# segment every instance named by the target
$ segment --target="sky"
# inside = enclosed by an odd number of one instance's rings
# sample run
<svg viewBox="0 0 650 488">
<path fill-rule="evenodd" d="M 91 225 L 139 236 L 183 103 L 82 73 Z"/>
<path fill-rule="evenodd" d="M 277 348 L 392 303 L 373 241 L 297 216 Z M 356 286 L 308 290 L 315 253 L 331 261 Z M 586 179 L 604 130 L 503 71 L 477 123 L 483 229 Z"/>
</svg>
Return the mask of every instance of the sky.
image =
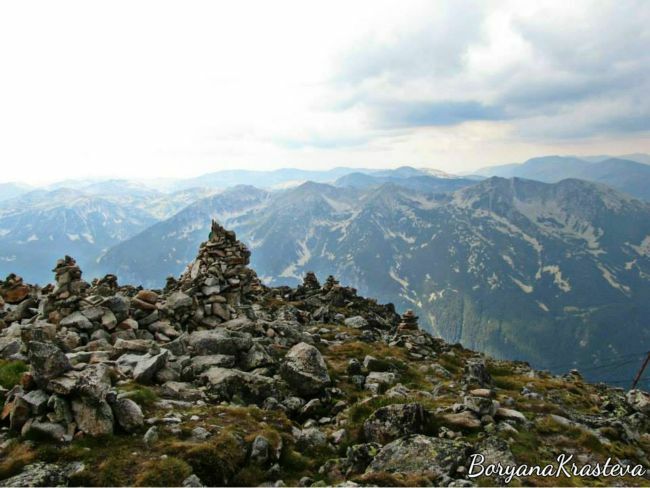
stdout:
<svg viewBox="0 0 650 488">
<path fill-rule="evenodd" d="M 395 1 L 369 0 L 313 2 L 297 1 L 137 1 L 64 1 L 0 2 L 0 181 L 21 181 L 36 184 L 71 178 L 102 177 L 139 178 L 188 177 L 223 169 L 326 168 L 338 166 L 389 168 L 407 164 L 458 173 L 489 165 L 521 162 L 530 157 L 553 154 L 591 155 L 650 152 L 650 1 L 637 1 Z"/>
</svg>

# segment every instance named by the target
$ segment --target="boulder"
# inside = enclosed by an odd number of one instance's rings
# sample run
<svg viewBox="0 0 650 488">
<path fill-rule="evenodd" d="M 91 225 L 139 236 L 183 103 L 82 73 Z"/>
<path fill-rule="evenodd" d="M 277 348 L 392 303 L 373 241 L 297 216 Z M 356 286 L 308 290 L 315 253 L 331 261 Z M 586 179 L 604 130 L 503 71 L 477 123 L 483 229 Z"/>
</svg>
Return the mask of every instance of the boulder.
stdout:
<svg viewBox="0 0 650 488">
<path fill-rule="evenodd" d="M 49 395 L 45 391 L 41 390 L 33 390 L 22 396 L 22 399 L 29 405 L 31 413 L 34 415 L 41 415 L 45 412 L 49 399 Z"/>
<path fill-rule="evenodd" d="M 423 433 L 428 430 L 430 417 L 428 413 L 420 403 L 411 403 L 409 404 L 399 404 L 389 405 L 378 409 L 366 420 L 363 426 L 364 437 L 368 441 L 383 444 L 387 443 L 393 440 L 410 434 Z"/>
<path fill-rule="evenodd" d="M 168 350 L 163 350 L 157 354 L 149 354 L 143 355 L 141 359 L 136 363 L 133 369 L 133 379 L 137 382 L 143 384 L 151 384 L 157 372 L 163 368 L 166 362 L 168 354 Z"/>
<path fill-rule="evenodd" d="M 492 379 L 487 369 L 485 361 L 481 359 L 475 359 L 467 362 L 465 366 L 465 382 L 477 384 L 481 387 L 485 387 L 491 385 Z"/>
<path fill-rule="evenodd" d="M 499 405 L 498 403 L 490 399 L 485 397 L 468 395 L 464 397 L 464 405 L 466 409 L 474 413 L 480 417 L 484 415 L 494 416 Z"/>
<path fill-rule="evenodd" d="M 395 373 L 389 372 L 372 372 L 367 375 L 365 382 L 364 387 L 365 388 L 377 394 L 384 392 L 384 391 L 397 383 L 397 377 Z"/>
<path fill-rule="evenodd" d="M 71 365 L 65 354 L 54 344 L 35 341 L 29 342 L 29 360 L 33 377 L 39 387 L 44 388 L 50 380 L 59 376 L 71 369 Z"/>
<path fill-rule="evenodd" d="M 144 426 L 144 417 L 140 406 L 132 400 L 128 398 L 117 398 L 111 405 L 115 419 L 121 428 L 128 432 L 133 432 Z"/>
<path fill-rule="evenodd" d="M 646 392 L 636 389 L 627 392 L 626 396 L 626 400 L 628 404 L 633 410 L 641 413 L 645 415 L 650 415 L 650 395 Z"/>
<path fill-rule="evenodd" d="M 200 377 L 201 381 L 206 385 L 208 395 L 220 400 L 230 400 L 237 399 L 249 403 L 257 403 L 261 404 L 266 398 L 272 396 L 277 398 L 283 392 L 280 384 L 274 379 L 238 370 L 213 367 L 203 373 Z"/>
<path fill-rule="evenodd" d="M 90 319 L 80 312 L 76 311 L 61 320 L 59 324 L 62 327 L 75 328 L 81 330 L 93 330 L 93 325 Z"/>
<path fill-rule="evenodd" d="M 344 325 L 348 327 L 355 328 L 364 328 L 368 326 L 368 322 L 364 317 L 360 316 L 354 316 L 352 317 L 346 318 L 344 321 Z"/>
<path fill-rule="evenodd" d="M 251 446 L 250 458 L 251 462 L 257 465 L 264 466 L 269 462 L 271 455 L 271 446 L 268 440 L 263 436 L 259 435 L 255 437 Z"/>
<path fill-rule="evenodd" d="M 512 409 L 504 408 L 498 408 L 495 413 L 494 417 L 498 420 L 510 420 L 525 423 L 527 420 L 525 416 L 520 412 L 516 410 Z"/>
<path fill-rule="evenodd" d="M 312 427 L 301 430 L 296 440 L 296 447 L 300 450 L 306 451 L 307 450 L 323 447 L 327 445 L 327 438 L 325 434 L 317 428 Z"/>
<path fill-rule="evenodd" d="M 442 421 L 449 426 L 465 430 L 470 430 L 477 429 L 481 428 L 481 421 L 470 411 L 462 411 L 464 412 L 446 414 L 441 416 Z"/>
<path fill-rule="evenodd" d="M 72 400 L 72 411 L 79 430 L 91 436 L 98 436 L 112 434 L 114 425 L 114 418 L 111 408 L 105 400 L 98 400 L 82 396 Z"/>
<path fill-rule="evenodd" d="M 413 435 L 398 439 L 384 446 L 374 458 L 367 469 L 366 473 L 383 472 L 409 474 L 419 474 L 437 477 L 455 474 L 457 467 L 466 466 L 471 447 L 467 444 L 447 439 L 435 438 L 422 435 Z"/>
<path fill-rule="evenodd" d="M 281 377 L 295 390 L 301 395 L 312 396 L 321 392 L 324 388 L 330 384 L 330 379 L 325 362 L 320 352 L 313 346 L 303 342 L 293 346 L 286 355 L 280 370 Z"/>
<path fill-rule="evenodd" d="M 38 440 L 48 440 L 56 442 L 61 442 L 66 440 L 66 430 L 62 424 L 50 422 L 43 422 L 36 420 L 29 420 L 23 427 L 21 433 L 22 436 L 27 439 Z"/>
<path fill-rule="evenodd" d="M 77 462 L 62 465 L 51 463 L 40 462 L 27 465 L 18 475 L 0 481 L 0 486 L 14 487 L 15 486 L 67 486 L 71 475 L 82 470 L 83 470 L 83 463 Z"/>
<path fill-rule="evenodd" d="M 172 381 L 168 381 L 162 385 L 161 392 L 162 396 L 168 398 L 189 401 L 193 401 L 205 399 L 205 394 L 200 390 L 196 388 L 190 383 Z"/>
<path fill-rule="evenodd" d="M 240 361 L 240 365 L 243 370 L 249 371 L 258 368 L 271 366 L 275 364 L 275 360 L 273 358 L 267 351 L 265 347 L 258 343 L 253 343 L 252 347 L 245 353 L 243 355 Z"/>
<path fill-rule="evenodd" d="M 195 355 L 211 355 L 218 354 L 235 355 L 241 351 L 246 351 L 251 348 L 252 342 L 250 335 L 220 328 L 220 329 L 197 331 L 189 335 L 189 346 Z"/>
<path fill-rule="evenodd" d="M 183 292 L 178 291 L 174 292 L 167 297 L 165 304 L 165 308 L 173 312 L 184 308 L 188 308 L 192 306 L 192 298 Z"/>
</svg>

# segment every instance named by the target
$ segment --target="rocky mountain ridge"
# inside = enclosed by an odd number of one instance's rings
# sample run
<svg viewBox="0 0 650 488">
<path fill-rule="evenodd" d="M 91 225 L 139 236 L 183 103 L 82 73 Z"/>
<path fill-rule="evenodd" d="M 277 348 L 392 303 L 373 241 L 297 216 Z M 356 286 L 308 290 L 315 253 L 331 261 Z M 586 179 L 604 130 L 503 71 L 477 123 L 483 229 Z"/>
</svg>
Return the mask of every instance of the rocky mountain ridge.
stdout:
<svg viewBox="0 0 650 488">
<path fill-rule="evenodd" d="M 522 179 L 492 178 L 448 194 L 420 192 L 393 184 L 358 190 L 311 182 L 277 194 L 242 186 L 191 206 L 174 217 L 113 248 L 99 263 L 104 272 L 116 273 L 128 280 L 158 287 L 166 274 L 178 274 L 191 259 L 211 217 L 226 222 L 253 250 L 252 264 L 266 284 L 296 286 L 310 269 L 320 276 L 335 275 L 365 295 L 393 302 L 400 311 L 412 307 L 421 318 L 421 326 L 450 342 L 457 342 L 498 357 L 527 360 L 541 368 L 553 368 L 574 361 L 573 367 L 597 369 L 585 371 L 590 379 L 616 381 L 630 377 L 650 344 L 647 297 L 650 292 L 650 205 L 598 184 L 571 179 L 553 185 Z M 613 369 L 604 366 L 632 352 L 640 355 Z"/>
<path fill-rule="evenodd" d="M 585 382 L 577 370 L 560 377 L 530 368 L 526 363 L 499 361 L 432 337 L 418 328 L 418 318 L 411 310 L 399 316 L 392 305 L 363 298 L 331 276 L 322 284 L 309 272 L 298 287 L 265 287 L 249 266 L 250 252 L 232 233 L 213 221 L 208 239 L 180 278 L 168 280 L 163 290 L 119 285 L 114 274 L 86 283 L 74 259 L 67 256 L 54 266 L 55 284 L 43 288 L 27 285 L 15 274 L 0 283 L 0 378 L 4 402 L 0 449 L 0 483 L 4 486 L 98 485 L 107 486 L 300 485 L 428 485 L 467 486 L 506 483 L 502 475 L 470 477 L 470 460 L 473 453 L 506 466 L 553 462 L 559 453 L 572 453 L 582 464 L 602 462 L 609 456 L 618 464 L 650 466 L 650 395 L 640 390 L 629 391 Z M 560 483 L 648 484 L 648 477 L 560 479 Z M 528 475 L 514 478 L 514 484 L 545 484 L 544 478 Z"/>
</svg>

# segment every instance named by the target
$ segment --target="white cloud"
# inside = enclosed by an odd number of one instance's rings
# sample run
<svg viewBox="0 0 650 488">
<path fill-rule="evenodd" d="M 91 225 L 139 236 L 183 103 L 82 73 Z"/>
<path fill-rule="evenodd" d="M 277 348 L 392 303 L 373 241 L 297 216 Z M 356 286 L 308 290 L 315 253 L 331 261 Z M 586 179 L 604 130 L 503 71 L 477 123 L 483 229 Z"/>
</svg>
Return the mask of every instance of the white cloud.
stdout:
<svg viewBox="0 0 650 488">
<path fill-rule="evenodd" d="M 458 171 L 487 163 L 508 162 L 534 155 L 565 150 L 591 152 L 592 147 L 647 151 L 650 107 L 645 100 L 650 63 L 648 52 L 650 8 L 645 2 L 423 2 L 367 1 L 347 2 L 176 2 L 156 1 L 3 3 L 0 7 L 0 140 L 1 180 L 50 180 L 80 176 L 107 175 L 125 177 L 193 175 L 233 166 L 256 168 L 287 166 L 318 167 L 348 164 L 382 166 L 410 163 Z"/>
</svg>

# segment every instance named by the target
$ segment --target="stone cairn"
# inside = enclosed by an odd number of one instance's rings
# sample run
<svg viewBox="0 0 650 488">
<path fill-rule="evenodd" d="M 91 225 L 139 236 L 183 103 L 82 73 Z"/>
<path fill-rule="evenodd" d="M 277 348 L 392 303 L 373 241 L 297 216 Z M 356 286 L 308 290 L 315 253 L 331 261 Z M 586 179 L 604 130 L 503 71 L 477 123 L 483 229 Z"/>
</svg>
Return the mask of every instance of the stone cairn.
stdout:
<svg viewBox="0 0 650 488">
<path fill-rule="evenodd" d="M 29 295 L 29 287 L 23 283 L 23 278 L 12 273 L 2 282 L 0 284 L 0 300 L 9 304 L 14 304 L 19 303 Z"/>
<path fill-rule="evenodd" d="M 234 232 L 225 229 L 213 219 L 208 241 L 201 244 L 197 258 L 188 268 L 176 284 L 170 282 L 167 286 L 175 286 L 184 294 L 190 297 L 193 301 L 194 312 L 191 320 L 195 326 L 214 327 L 221 323 L 240 316 L 245 316 L 251 313 L 250 301 L 252 289 L 257 287 L 257 277 L 254 271 L 247 266 L 250 261 L 250 252 L 244 244 L 238 241 Z M 184 297 L 178 295 L 177 298 L 184 302 Z"/>
<path fill-rule="evenodd" d="M 413 311 L 409 309 L 401 317 L 401 321 L 398 326 L 398 332 L 401 333 L 419 330 L 418 323 L 418 318 Z"/>
<path fill-rule="evenodd" d="M 88 288 L 89 284 L 82 280 L 82 272 L 75 260 L 71 257 L 66 255 L 63 259 L 58 260 L 54 269 L 52 270 L 55 274 L 55 285 L 48 297 L 47 309 L 51 311 L 55 311 L 60 317 L 50 317 L 50 319 L 57 321 L 62 318 L 79 309 L 79 303 L 85 295 Z"/>
<path fill-rule="evenodd" d="M 321 286 L 314 272 L 309 271 L 306 274 L 303 281 L 303 288 L 310 290 L 319 290 Z"/>
<path fill-rule="evenodd" d="M 323 291 L 327 292 L 336 287 L 339 286 L 339 281 L 334 278 L 334 276 L 330 275 L 327 278 L 325 283 L 323 287 Z"/>
<path fill-rule="evenodd" d="M 108 274 L 101 278 L 93 280 L 92 285 L 95 293 L 103 296 L 107 296 L 116 292 L 119 287 L 118 282 L 117 276 L 113 274 Z"/>
</svg>

